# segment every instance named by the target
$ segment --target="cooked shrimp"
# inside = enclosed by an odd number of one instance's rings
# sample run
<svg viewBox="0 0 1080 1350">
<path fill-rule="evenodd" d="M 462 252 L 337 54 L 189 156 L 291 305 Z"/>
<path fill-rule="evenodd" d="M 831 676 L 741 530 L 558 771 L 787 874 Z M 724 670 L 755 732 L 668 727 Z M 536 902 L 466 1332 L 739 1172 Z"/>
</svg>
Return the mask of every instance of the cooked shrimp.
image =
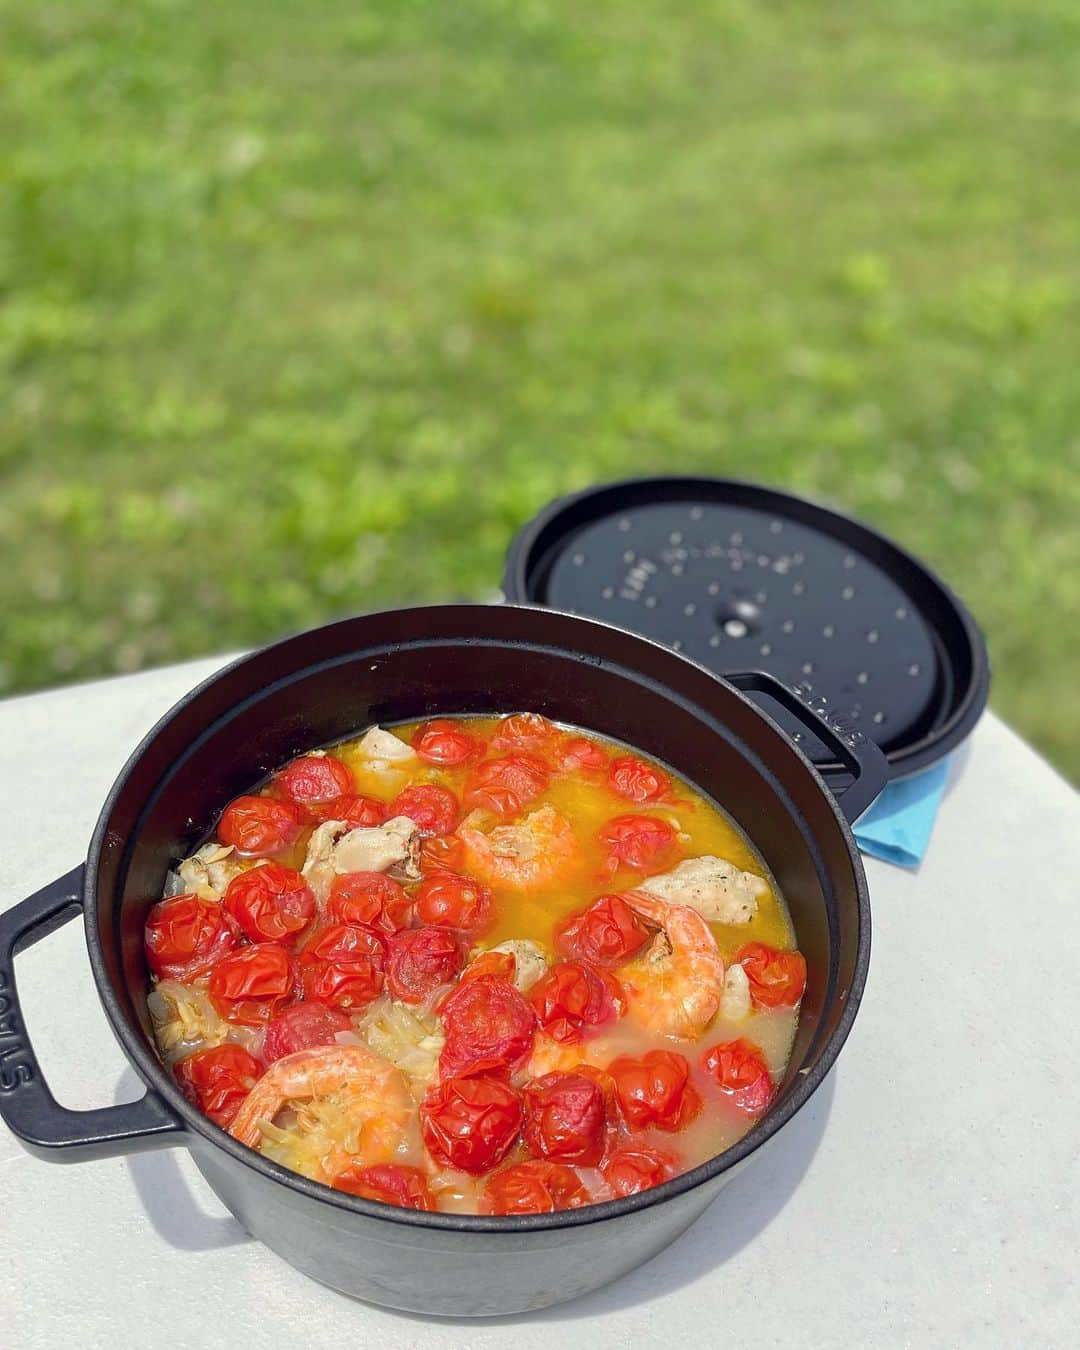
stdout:
<svg viewBox="0 0 1080 1350">
<path fill-rule="evenodd" d="M 560 1043 L 540 1029 L 535 1036 L 532 1052 L 526 1066 L 526 1073 L 531 1078 L 538 1078 L 551 1072 L 569 1073 L 584 1064 L 604 1068 L 614 1056 L 615 1051 L 605 1038 L 599 1037 L 572 1043 Z"/>
<path fill-rule="evenodd" d="M 718 1011 L 724 987 L 724 963 L 709 926 L 695 909 L 672 904 L 643 890 L 625 892 L 623 898 L 645 921 L 660 930 L 643 956 L 621 969 L 619 975 L 629 1001 L 629 1015 L 650 1030 L 673 1037 L 695 1039 L 703 1032 Z"/>
<path fill-rule="evenodd" d="M 408 1128 L 415 1109 L 413 1099 L 402 1073 L 377 1053 L 361 1045 L 332 1045 L 299 1051 L 274 1062 L 244 1100 L 230 1128 L 231 1135 L 254 1149 L 270 1141 L 292 1165 L 321 1180 L 330 1179 L 352 1160 L 368 1165 L 395 1160 L 407 1144 Z M 286 1107 L 295 1113 L 295 1124 L 278 1129 L 273 1120 Z"/>
<path fill-rule="evenodd" d="M 769 892 L 768 881 L 757 875 L 740 869 L 726 860 L 710 854 L 685 860 L 668 872 L 648 879 L 641 883 L 640 889 L 675 904 L 693 908 L 706 919 L 729 924 L 747 923 L 759 909 L 759 899 Z"/>
<path fill-rule="evenodd" d="M 519 824 L 498 826 L 486 834 L 472 826 L 462 825 L 457 832 L 465 847 L 466 870 L 490 885 L 520 891 L 536 890 L 559 883 L 578 866 L 581 855 L 579 843 L 569 820 L 552 806 L 546 805 L 526 816 Z"/>
</svg>

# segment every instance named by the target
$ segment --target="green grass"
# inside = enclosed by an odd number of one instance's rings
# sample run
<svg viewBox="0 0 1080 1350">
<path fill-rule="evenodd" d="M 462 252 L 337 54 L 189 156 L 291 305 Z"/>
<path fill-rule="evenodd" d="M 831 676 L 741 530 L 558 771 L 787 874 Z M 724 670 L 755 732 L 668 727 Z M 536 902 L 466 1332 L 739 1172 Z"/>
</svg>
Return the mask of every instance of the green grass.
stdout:
<svg viewBox="0 0 1080 1350">
<path fill-rule="evenodd" d="M 512 529 L 550 497 L 597 479 L 660 469 L 757 477 L 831 500 L 879 524 L 943 571 L 985 624 L 995 665 L 994 705 L 1075 779 L 1080 778 L 1080 359 L 1080 7 L 1072 0 L 697 0 L 601 0 L 574 6 L 527 0 L 326 0 L 318 5 L 162 0 L 0 1 L 0 687 L 11 692 L 250 643 L 354 608 L 490 591 Z"/>
</svg>

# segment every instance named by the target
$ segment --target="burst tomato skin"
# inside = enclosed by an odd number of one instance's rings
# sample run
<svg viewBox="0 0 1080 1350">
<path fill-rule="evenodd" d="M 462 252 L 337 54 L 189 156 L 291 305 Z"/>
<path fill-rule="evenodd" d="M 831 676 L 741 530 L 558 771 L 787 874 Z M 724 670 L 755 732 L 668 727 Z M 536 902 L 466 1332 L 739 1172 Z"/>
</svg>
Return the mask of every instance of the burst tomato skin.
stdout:
<svg viewBox="0 0 1080 1350">
<path fill-rule="evenodd" d="M 640 1057 L 622 1056 L 613 1061 L 608 1070 L 614 1080 L 620 1109 L 628 1125 L 633 1129 L 652 1127 L 669 1132 L 679 1131 L 698 1114 L 702 1106 L 701 1095 L 690 1080 L 689 1064 L 684 1056 L 676 1052 L 663 1050 L 650 1050 Z"/>
<path fill-rule="evenodd" d="M 517 752 L 484 761 L 473 770 L 466 785 L 465 800 L 468 805 L 489 810 L 503 817 L 514 816 L 543 793 L 550 784 L 551 775 L 547 764 L 533 753 Z"/>
<path fill-rule="evenodd" d="M 534 1080 L 523 1091 L 525 1118 L 523 1135 L 526 1146 L 535 1157 L 584 1166 L 594 1166 L 599 1163 L 604 1151 L 607 1120 L 603 1091 L 594 1080 L 582 1074 L 554 1072 Z"/>
<path fill-rule="evenodd" d="M 738 1109 L 753 1117 L 761 1116 L 774 1096 L 774 1086 L 770 1073 L 758 1048 L 743 1037 L 719 1044 L 704 1053 L 701 1061 L 703 1069 Z"/>
<path fill-rule="evenodd" d="M 299 1002 L 287 1007 L 268 1022 L 263 1043 L 262 1055 L 267 1064 L 298 1051 L 333 1044 L 338 1033 L 352 1031 L 352 1024 L 343 1012 L 320 1003 Z"/>
<path fill-rule="evenodd" d="M 664 774 L 646 761 L 630 756 L 623 756 L 612 761 L 608 773 L 608 786 L 617 794 L 637 803 L 653 803 L 663 800 L 670 790 L 670 782 Z"/>
<path fill-rule="evenodd" d="M 571 1167 L 544 1159 L 533 1159 L 506 1167 L 489 1178 L 485 1184 L 481 1199 L 481 1212 L 496 1215 L 545 1213 L 581 1207 L 590 1203 L 589 1193 Z"/>
<path fill-rule="evenodd" d="M 289 1002 L 293 996 L 294 970 L 292 958 L 286 946 L 274 943 L 261 943 L 239 948 L 218 962 L 211 971 L 208 989 L 212 1002 L 223 1017 L 235 1023 L 257 1026 L 265 1022 Z"/>
<path fill-rule="evenodd" d="M 460 806 L 454 793 L 448 789 L 434 784 L 418 784 L 404 789 L 389 806 L 389 817 L 406 816 L 413 820 L 423 837 L 437 836 L 450 834 L 460 821 Z"/>
<path fill-rule="evenodd" d="M 348 1012 L 359 1010 L 371 1002 L 383 991 L 383 973 L 386 951 L 383 941 L 372 929 L 360 925 L 334 924 L 315 935 L 299 954 L 298 963 L 304 999 Z"/>
<path fill-rule="evenodd" d="M 204 900 L 194 894 L 184 894 L 161 901 L 149 910 L 145 931 L 145 947 L 148 964 L 155 975 L 161 978 L 192 980 L 205 975 L 216 961 L 234 949 L 239 937 L 238 928 L 220 904 Z"/>
<path fill-rule="evenodd" d="M 337 875 L 331 884 L 325 915 L 328 920 L 336 923 L 365 925 L 387 935 L 408 927 L 411 921 L 413 902 L 402 886 L 384 873 L 359 871 Z"/>
<path fill-rule="evenodd" d="M 529 999 L 545 1032 L 555 1040 L 565 1044 L 581 1040 L 586 1033 L 620 1016 L 624 1010 L 625 1003 L 621 987 L 609 974 L 578 961 L 564 961 L 553 966 L 533 986 L 529 994 Z"/>
<path fill-rule="evenodd" d="M 456 833 L 427 839 L 422 842 L 420 854 L 420 869 L 424 877 L 443 871 L 460 872 L 465 862 L 465 851 L 463 842 Z"/>
<path fill-rule="evenodd" d="M 589 777 L 597 777 L 606 773 L 610 757 L 600 745 L 586 737 L 580 736 L 567 736 L 560 742 L 555 755 L 557 765 L 562 772 L 583 774 Z"/>
<path fill-rule="evenodd" d="M 621 1197 L 636 1194 L 671 1179 L 679 1169 L 679 1160 L 674 1156 L 645 1144 L 632 1142 L 613 1151 L 600 1165 L 601 1174 L 617 1197 Z"/>
<path fill-rule="evenodd" d="M 305 803 L 305 812 L 312 821 L 319 823 L 331 820 L 342 820 L 351 829 L 376 827 L 384 823 L 388 817 L 386 804 L 368 796 L 352 793 L 348 793 L 325 801 Z"/>
<path fill-rule="evenodd" d="M 459 979 L 459 985 L 481 978 L 493 978 L 512 984 L 516 971 L 516 960 L 512 953 L 489 950 L 472 959 L 463 971 Z"/>
<path fill-rule="evenodd" d="M 456 767 L 481 754 L 484 746 L 479 738 L 471 734 L 461 723 L 448 719 L 434 719 L 419 728 L 412 742 L 412 747 L 421 759 L 428 763 L 442 767 Z"/>
<path fill-rule="evenodd" d="M 352 772 L 344 762 L 331 755 L 306 755 L 296 758 L 277 775 L 276 783 L 289 799 L 301 804 L 325 802 L 352 792 L 355 784 Z"/>
<path fill-rule="evenodd" d="M 437 1163 L 480 1176 L 501 1161 L 516 1140 L 522 1121 L 520 1095 L 504 1080 L 486 1076 L 463 1078 L 443 1078 L 428 1094 L 420 1108 L 422 1136 L 428 1152 Z"/>
<path fill-rule="evenodd" d="M 438 1207 L 427 1185 L 426 1175 L 420 1168 L 399 1164 L 389 1163 L 363 1166 L 354 1161 L 330 1181 L 333 1188 L 367 1199 L 422 1211 L 433 1211 Z"/>
<path fill-rule="evenodd" d="M 766 1009 L 795 1006 L 801 999 L 805 990 L 807 971 L 805 959 L 799 951 L 781 951 L 756 941 L 742 947 L 736 956 L 736 961 L 742 965 L 748 979 L 751 999 L 755 1006 Z"/>
<path fill-rule="evenodd" d="M 571 915 L 556 925 L 554 943 L 559 954 L 567 958 L 585 961 L 593 965 L 613 968 L 623 963 L 636 953 L 648 939 L 649 931 L 622 897 L 613 894 L 602 896 L 586 909 Z"/>
<path fill-rule="evenodd" d="M 255 943 L 272 942 L 290 942 L 309 926 L 315 914 L 316 907 L 314 894 L 300 873 L 276 863 L 270 862 L 241 873 L 230 881 L 223 899 L 223 907 L 249 940 Z"/>
<path fill-rule="evenodd" d="M 421 928 L 404 930 L 389 937 L 386 967 L 386 983 L 393 998 L 410 1003 L 421 1003 L 441 986 L 450 982 L 462 970 L 467 950 L 461 936 L 452 930 L 427 925 Z"/>
<path fill-rule="evenodd" d="M 486 931 L 495 920 L 492 892 L 484 885 L 467 877 L 446 871 L 433 873 L 422 881 L 416 896 L 416 915 L 423 923 L 455 928 L 475 935 Z"/>
<path fill-rule="evenodd" d="M 445 1033 L 445 1039 L 439 1062 L 440 1074 L 445 1077 L 461 1077 L 479 1074 L 501 1074 L 508 1077 L 523 1065 L 532 1051 L 536 1021 L 534 1011 L 512 984 L 492 976 L 480 976 L 457 986 L 443 1002 L 439 1010 Z"/>
<path fill-rule="evenodd" d="M 175 1065 L 174 1073 L 185 1096 L 215 1123 L 224 1128 L 231 1124 L 242 1102 L 263 1072 L 263 1066 L 246 1050 L 235 1044 L 226 1043 L 193 1053 Z"/>
<path fill-rule="evenodd" d="M 503 718 L 496 728 L 491 741 L 492 749 L 502 751 L 526 751 L 542 757 L 551 751 L 561 734 L 556 726 L 540 714 L 532 713 L 517 713 Z"/>
<path fill-rule="evenodd" d="M 657 817 L 640 815 L 625 815 L 613 819 L 600 829 L 599 838 L 608 850 L 609 866 L 615 871 L 620 864 L 640 872 L 657 866 L 671 854 L 677 841 L 676 831 L 668 822 Z"/>
<path fill-rule="evenodd" d="M 218 824 L 217 835 L 222 843 L 233 846 L 242 856 L 257 857 L 269 856 L 281 852 L 295 841 L 302 827 L 302 817 L 299 809 L 294 803 L 261 796 L 245 795 L 237 798 L 227 807 Z"/>
</svg>

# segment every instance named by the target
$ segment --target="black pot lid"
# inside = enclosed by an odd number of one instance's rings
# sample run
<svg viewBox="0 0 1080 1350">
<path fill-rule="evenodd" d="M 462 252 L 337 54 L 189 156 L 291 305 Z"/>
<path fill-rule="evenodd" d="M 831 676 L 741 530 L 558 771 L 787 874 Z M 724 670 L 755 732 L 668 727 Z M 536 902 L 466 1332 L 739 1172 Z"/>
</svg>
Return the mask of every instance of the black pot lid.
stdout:
<svg viewBox="0 0 1080 1350">
<path fill-rule="evenodd" d="M 884 750 L 895 779 L 910 774 L 942 757 L 970 732 L 986 704 L 990 670 L 982 636 L 967 609 L 932 571 L 882 535 L 859 522 L 798 497 L 756 484 L 710 478 L 657 477 L 612 483 L 555 501 L 518 532 L 508 554 L 503 588 L 509 601 L 542 605 L 611 622 L 670 646 L 718 673 L 759 668 L 803 689 L 830 717 L 861 730 Z M 830 779 L 844 773 L 827 748 L 766 696 L 754 695 Z"/>
</svg>

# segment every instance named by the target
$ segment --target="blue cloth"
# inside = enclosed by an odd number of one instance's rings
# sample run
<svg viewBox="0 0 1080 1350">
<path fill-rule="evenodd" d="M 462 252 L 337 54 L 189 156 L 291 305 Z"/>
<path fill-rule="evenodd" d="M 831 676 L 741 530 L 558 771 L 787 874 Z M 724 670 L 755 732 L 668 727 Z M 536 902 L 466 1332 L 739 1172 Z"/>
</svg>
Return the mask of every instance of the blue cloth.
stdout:
<svg viewBox="0 0 1080 1350">
<path fill-rule="evenodd" d="M 943 793 L 947 774 L 946 759 L 911 777 L 890 784 L 853 827 L 855 838 L 863 852 L 901 866 L 914 868 L 925 854 Z"/>
</svg>

